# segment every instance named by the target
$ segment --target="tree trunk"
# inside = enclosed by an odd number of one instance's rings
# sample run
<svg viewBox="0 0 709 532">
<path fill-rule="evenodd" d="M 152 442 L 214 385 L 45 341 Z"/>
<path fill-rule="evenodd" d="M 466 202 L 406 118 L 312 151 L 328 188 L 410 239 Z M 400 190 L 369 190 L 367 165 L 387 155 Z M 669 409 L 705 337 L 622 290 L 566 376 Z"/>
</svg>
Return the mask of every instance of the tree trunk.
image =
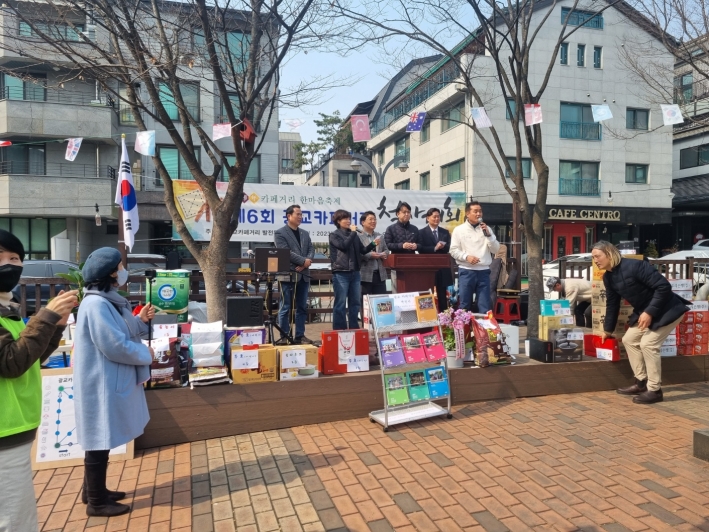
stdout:
<svg viewBox="0 0 709 532">
<path fill-rule="evenodd" d="M 533 229 L 525 225 L 525 234 L 527 241 L 527 260 L 529 295 L 528 307 L 527 338 L 538 338 L 539 325 L 540 301 L 544 299 L 542 257 L 543 253 L 542 246 L 542 238 L 534 233 Z"/>
<path fill-rule="evenodd" d="M 209 322 L 221 321 L 226 322 L 226 296 L 227 292 L 226 269 L 229 243 L 231 234 L 229 219 L 224 219 L 227 215 L 224 208 L 214 211 L 214 223 L 210 242 L 207 248 L 203 250 L 201 260 L 198 261 L 204 277 L 208 318 Z"/>
</svg>

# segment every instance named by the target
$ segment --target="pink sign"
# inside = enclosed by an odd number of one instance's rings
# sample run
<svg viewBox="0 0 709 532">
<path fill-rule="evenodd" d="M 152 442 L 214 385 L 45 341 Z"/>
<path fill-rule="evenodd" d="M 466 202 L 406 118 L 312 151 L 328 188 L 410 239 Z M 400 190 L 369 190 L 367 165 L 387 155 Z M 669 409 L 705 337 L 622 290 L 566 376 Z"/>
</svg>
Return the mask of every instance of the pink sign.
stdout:
<svg viewBox="0 0 709 532">
<path fill-rule="evenodd" d="M 525 116 L 525 126 L 531 126 L 543 122 L 542 117 L 542 113 L 541 104 L 524 104 Z"/>
</svg>

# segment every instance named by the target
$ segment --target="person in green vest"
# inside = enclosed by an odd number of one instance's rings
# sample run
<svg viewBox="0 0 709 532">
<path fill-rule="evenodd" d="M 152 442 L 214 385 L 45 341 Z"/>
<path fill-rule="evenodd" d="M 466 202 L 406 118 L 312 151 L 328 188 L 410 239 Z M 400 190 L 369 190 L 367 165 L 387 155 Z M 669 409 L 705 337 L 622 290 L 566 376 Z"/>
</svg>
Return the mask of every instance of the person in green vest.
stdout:
<svg viewBox="0 0 709 532">
<path fill-rule="evenodd" d="M 23 532 L 36 532 L 38 528 L 37 511 L 31 469 L 30 452 L 41 417 L 41 386 L 40 361 L 46 360 L 57 348 L 72 309 L 78 305 L 77 291 L 62 292 L 34 315 L 25 327 L 19 312 L 19 305 L 13 303 L 11 291 L 19 282 L 23 268 L 24 248 L 20 240 L 9 232 L 0 229 L 0 469 L 3 478 L 0 484 L 0 531 Z"/>
</svg>

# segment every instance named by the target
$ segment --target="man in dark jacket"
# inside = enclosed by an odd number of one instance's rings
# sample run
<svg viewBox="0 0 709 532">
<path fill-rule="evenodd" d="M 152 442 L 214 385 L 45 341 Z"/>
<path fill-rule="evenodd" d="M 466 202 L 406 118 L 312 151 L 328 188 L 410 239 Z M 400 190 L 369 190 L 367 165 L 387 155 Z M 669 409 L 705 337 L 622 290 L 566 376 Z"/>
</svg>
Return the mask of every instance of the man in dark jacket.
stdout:
<svg viewBox="0 0 709 532">
<path fill-rule="evenodd" d="M 419 243 L 419 229 L 410 223 L 411 215 L 411 208 L 409 204 L 405 202 L 400 202 L 397 207 L 396 212 L 398 221 L 386 229 L 384 238 L 388 248 L 393 253 L 406 253 L 413 254 L 418 249 Z"/>
<path fill-rule="evenodd" d="M 0 406 L 0 464 L 2 464 L 3 480 L 0 484 L 0 530 L 17 531 L 37 530 L 38 522 L 30 459 L 30 452 L 41 417 L 41 385 L 40 362 L 46 360 L 58 345 L 72 309 L 78 304 L 76 291 L 61 293 L 44 308 L 39 310 L 26 326 L 19 314 L 19 306 L 12 302 L 11 290 L 18 284 L 23 269 L 24 247 L 18 238 L 6 231 L 0 229 Z"/>
<path fill-rule="evenodd" d="M 419 253 L 426 254 L 448 254 L 450 250 L 451 236 L 449 231 L 439 225 L 441 220 L 441 214 L 439 209 L 434 207 L 429 209 L 426 214 L 427 226 L 419 230 L 418 234 L 419 238 Z M 447 287 L 454 284 L 452 269 L 449 267 L 436 271 L 435 284 L 437 295 L 439 313 L 445 311 L 448 307 L 446 293 Z"/>
<path fill-rule="evenodd" d="M 375 238 L 370 244 L 365 247 L 358 235 L 356 225 L 351 225 L 351 215 L 348 211 L 340 209 L 333 214 L 333 221 L 337 228 L 329 236 L 329 245 L 333 276 L 333 285 L 335 296 L 333 311 L 333 330 L 343 330 L 348 328 L 348 316 L 350 330 L 359 328 L 358 316 L 360 308 L 361 294 L 361 278 L 360 274 L 361 256 L 375 249 L 380 241 L 380 237 Z"/>
<path fill-rule="evenodd" d="M 688 302 L 673 293 L 670 284 L 649 262 L 626 258 L 622 258 L 616 247 L 608 242 L 600 241 L 594 245 L 592 252 L 593 261 L 599 269 L 605 270 L 603 280 L 606 292 L 606 314 L 602 339 L 611 337 L 616 326 L 622 298 L 628 301 L 633 307 L 633 313 L 629 319 L 629 328 L 622 340 L 635 376 L 635 383 L 629 387 L 618 389 L 617 393 L 636 396 L 632 399 L 635 403 L 650 404 L 663 401 L 661 386 L 661 360 L 660 349 L 664 341 L 675 329 L 688 309 L 686 305 Z"/>
</svg>

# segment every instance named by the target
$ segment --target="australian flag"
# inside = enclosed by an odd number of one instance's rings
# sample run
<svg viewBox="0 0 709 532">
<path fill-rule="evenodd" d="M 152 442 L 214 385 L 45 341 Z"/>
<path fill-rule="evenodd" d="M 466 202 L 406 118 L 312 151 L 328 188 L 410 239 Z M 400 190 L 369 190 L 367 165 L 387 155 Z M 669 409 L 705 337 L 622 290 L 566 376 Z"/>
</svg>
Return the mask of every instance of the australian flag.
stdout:
<svg viewBox="0 0 709 532">
<path fill-rule="evenodd" d="M 411 114 L 410 120 L 406 128 L 406 132 L 417 132 L 421 131 L 426 118 L 427 112 L 415 112 Z"/>
</svg>

